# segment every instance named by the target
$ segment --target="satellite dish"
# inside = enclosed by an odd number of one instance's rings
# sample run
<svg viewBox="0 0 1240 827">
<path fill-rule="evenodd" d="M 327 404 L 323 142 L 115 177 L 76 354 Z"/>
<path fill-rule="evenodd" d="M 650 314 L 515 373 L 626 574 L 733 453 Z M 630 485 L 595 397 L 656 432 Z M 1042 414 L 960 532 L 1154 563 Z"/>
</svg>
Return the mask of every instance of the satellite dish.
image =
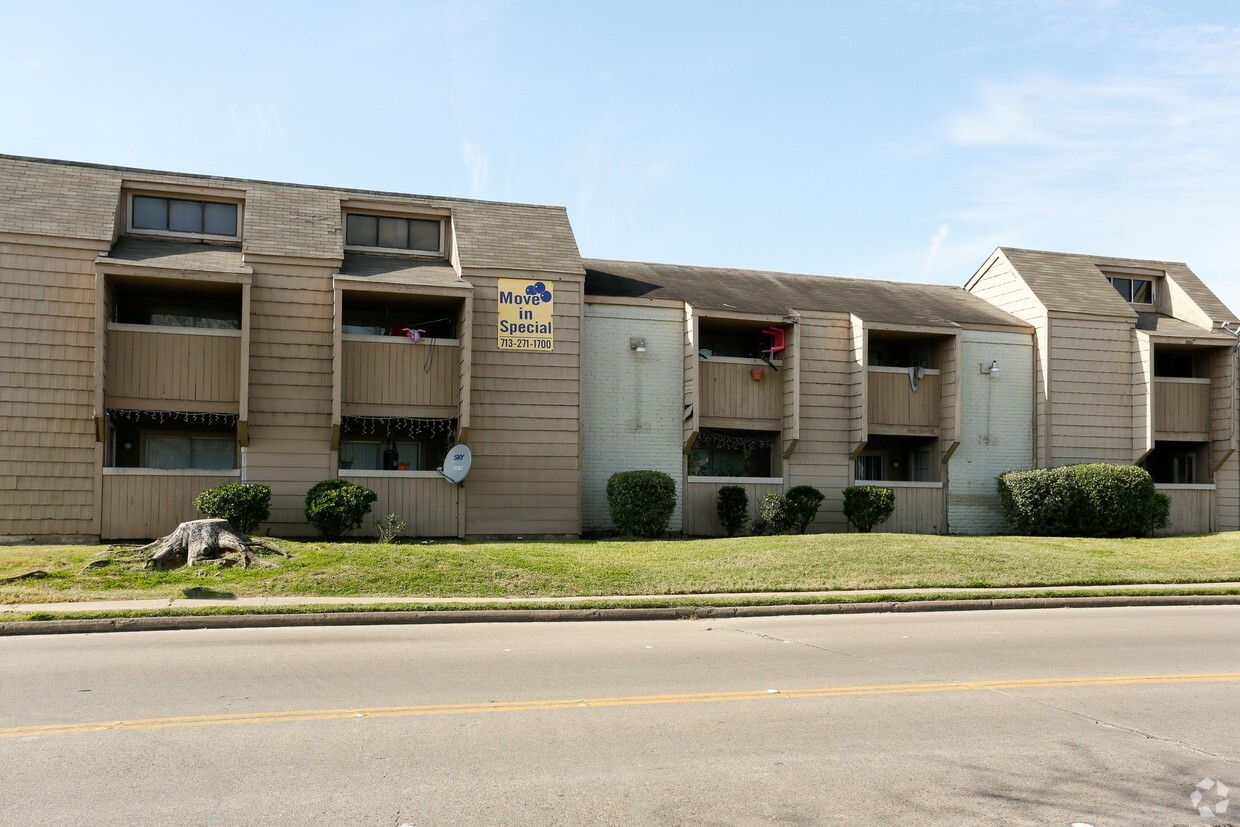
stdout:
<svg viewBox="0 0 1240 827">
<path fill-rule="evenodd" d="M 457 444 L 449 449 L 445 458 L 443 467 L 441 472 L 446 479 L 455 484 L 460 485 L 470 471 L 472 463 L 472 455 L 469 447 L 463 444 Z"/>
</svg>

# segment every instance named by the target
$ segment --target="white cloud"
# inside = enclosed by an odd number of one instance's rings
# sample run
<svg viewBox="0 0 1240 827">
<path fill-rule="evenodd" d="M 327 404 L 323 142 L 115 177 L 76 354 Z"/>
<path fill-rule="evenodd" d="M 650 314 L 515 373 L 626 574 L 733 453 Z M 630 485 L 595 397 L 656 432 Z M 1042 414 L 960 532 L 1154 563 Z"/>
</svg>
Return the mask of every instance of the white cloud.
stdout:
<svg viewBox="0 0 1240 827">
<path fill-rule="evenodd" d="M 476 143 L 468 139 L 464 139 L 462 143 L 462 152 L 463 160 L 470 177 L 470 192 L 473 197 L 481 197 L 485 194 L 489 176 L 490 160 L 486 152 Z"/>
<path fill-rule="evenodd" d="M 948 234 L 948 225 L 944 223 L 940 225 L 931 242 L 922 271 L 921 275 L 922 281 L 929 277 L 940 249 Z"/>
</svg>

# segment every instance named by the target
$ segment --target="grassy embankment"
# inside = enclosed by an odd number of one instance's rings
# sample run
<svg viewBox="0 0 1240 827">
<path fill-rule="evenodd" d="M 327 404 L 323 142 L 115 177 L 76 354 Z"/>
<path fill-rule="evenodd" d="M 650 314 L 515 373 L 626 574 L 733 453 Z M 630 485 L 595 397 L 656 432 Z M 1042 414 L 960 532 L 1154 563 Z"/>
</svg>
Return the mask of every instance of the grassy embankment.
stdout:
<svg viewBox="0 0 1240 827">
<path fill-rule="evenodd" d="M 105 546 L 0 546 L 0 578 L 37 568 L 48 576 L 0 584 L 0 604 L 143 598 L 298 596 L 387 596 L 478 597 L 505 600 L 535 597 L 585 597 L 595 595 L 683 595 L 762 591 L 790 592 L 827 590 L 1217 582 L 1240 581 L 1240 532 L 1201 537 L 1111 540 L 1048 538 L 850 534 L 690 540 L 514 542 L 405 544 L 281 542 L 294 555 L 277 569 L 188 569 L 171 572 L 145 572 L 114 565 L 80 573 L 83 566 L 106 550 Z"/>
</svg>

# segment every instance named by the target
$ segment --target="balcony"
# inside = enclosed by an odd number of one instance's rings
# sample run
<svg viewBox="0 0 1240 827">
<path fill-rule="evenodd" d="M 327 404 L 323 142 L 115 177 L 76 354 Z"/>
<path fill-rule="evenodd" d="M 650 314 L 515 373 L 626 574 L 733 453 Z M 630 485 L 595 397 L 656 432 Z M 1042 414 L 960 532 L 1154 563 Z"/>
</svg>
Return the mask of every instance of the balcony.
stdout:
<svg viewBox="0 0 1240 827">
<path fill-rule="evenodd" d="M 870 433 L 937 435 L 941 424 L 941 376 L 938 370 L 927 370 L 917 384 L 917 391 L 912 390 L 908 368 L 868 367 L 868 394 L 867 419 Z"/>
<path fill-rule="evenodd" d="M 109 408 L 134 408 L 156 410 L 190 410 L 217 413 L 238 413 L 241 396 L 241 331 L 112 323 L 107 328 L 105 387 L 105 405 Z"/>
<path fill-rule="evenodd" d="M 457 417 L 460 396 L 460 345 L 457 339 L 429 339 L 415 343 L 404 337 L 355 335 L 345 335 L 342 342 L 341 399 L 345 415 L 382 415 L 417 407 L 419 416 Z"/>
<path fill-rule="evenodd" d="M 700 391 L 700 417 L 722 427 L 751 427 L 760 423 L 778 431 L 783 413 L 783 389 L 782 374 L 761 360 L 723 357 L 715 357 L 699 361 Z"/>
<path fill-rule="evenodd" d="M 1208 378 L 1185 378 L 1155 377 L 1154 382 L 1154 430 L 1156 439 L 1191 441 L 1204 441 L 1210 438 L 1210 408 L 1211 384 Z"/>
</svg>

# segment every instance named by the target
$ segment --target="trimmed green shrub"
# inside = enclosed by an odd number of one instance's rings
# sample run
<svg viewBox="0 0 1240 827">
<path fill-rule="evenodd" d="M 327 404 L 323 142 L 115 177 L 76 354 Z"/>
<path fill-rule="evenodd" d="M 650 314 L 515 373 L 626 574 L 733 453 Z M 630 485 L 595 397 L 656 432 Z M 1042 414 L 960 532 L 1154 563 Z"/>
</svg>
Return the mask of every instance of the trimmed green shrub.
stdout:
<svg viewBox="0 0 1240 827">
<path fill-rule="evenodd" d="M 195 509 L 208 517 L 226 519 L 235 531 L 250 535 L 260 524 L 269 518 L 271 491 L 267 485 L 252 483 L 231 483 L 203 490 L 193 501 Z"/>
<path fill-rule="evenodd" d="M 821 491 L 811 486 L 805 485 L 791 487 L 785 494 L 786 506 L 791 524 L 799 534 L 804 534 L 816 515 L 822 502 L 825 498 Z"/>
<path fill-rule="evenodd" d="M 658 537 L 665 531 L 675 508 L 676 502 L 675 482 L 667 473 L 650 470 L 635 470 L 615 473 L 609 478 L 606 491 L 611 519 L 618 531 L 626 535 L 641 537 Z"/>
<path fill-rule="evenodd" d="M 879 486 L 860 485 L 843 488 L 844 506 L 844 513 L 849 523 L 859 532 L 868 533 L 873 527 L 886 521 L 894 513 L 895 498 L 893 489 Z"/>
<path fill-rule="evenodd" d="M 335 540 L 347 532 L 360 526 L 377 498 L 377 494 L 369 489 L 341 479 L 323 480 L 311 487 L 306 496 L 305 516 L 308 522 L 326 539 Z"/>
<path fill-rule="evenodd" d="M 743 487 L 730 485 L 721 487 L 718 491 L 716 508 L 717 516 L 727 532 L 727 537 L 733 537 L 744 528 L 748 520 L 748 496 Z"/>
<path fill-rule="evenodd" d="M 758 518 L 755 522 L 755 533 L 774 534 L 785 534 L 792 533 L 796 525 L 785 494 L 776 492 L 768 492 L 760 498 L 758 506 Z"/>
<path fill-rule="evenodd" d="M 1156 491 L 1153 481 L 1146 470 L 1136 466 L 1108 464 L 1083 464 L 1009 472 L 998 477 L 998 490 L 1004 515 L 1015 533 L 1037 536 L 1129 537 L 1146 535 L 1155 529 L 1165 527 L 1169 519 L 1170 499 Z"/>
</svg>

